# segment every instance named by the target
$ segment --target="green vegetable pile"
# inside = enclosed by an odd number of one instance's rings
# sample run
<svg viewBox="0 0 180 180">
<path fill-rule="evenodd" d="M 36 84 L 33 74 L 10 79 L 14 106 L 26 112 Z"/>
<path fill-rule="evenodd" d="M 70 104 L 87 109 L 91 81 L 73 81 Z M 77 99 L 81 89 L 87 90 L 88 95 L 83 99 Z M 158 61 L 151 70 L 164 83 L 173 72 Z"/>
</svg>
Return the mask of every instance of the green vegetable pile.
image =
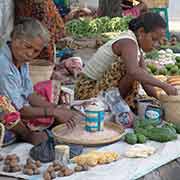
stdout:
<svg viewBox="0 0 180 180">
<path fill-rule="evenodd" d="M 159 59 L 159 51 L 157 50 L 156 50 L 146 53 L 145 59 L 151 59 L 155 60 Z"/>
<path fill-rule="evenodd" d="M 147 140 L 147 139 L 159 142 L 166 142 L 171 141 L 177 139 L 177 134 L 180 134 L 180 123 L 172 124 L 174 123 L 167 123 L 167 122 L 163 125 L 161 126 L 157 125 L 154 121 L 148 120 L 139 120 L 141 119 L 134 121 L 134 133 L 127 133 L 125 136 L 125 142 L 132 145 L 137 143 L 141 143 L 142 144 L 146 142 Z"/>
<path fill-rule="evenodd" d="M 147 137 L 142 134 L 128 133 L 125 135 L 125 141 L 129 144 L 133 145 L 137 143 L 142 144 L 143 144 L 147 141 Z"/>
<path fill-rule="evenodd" d="M 180 75 L 180 58 L 178 55 L 176 58 L 176 63 L 174 64 L 169 64 L 165 65 L 165 67 L 159 69 L 156 65 L 152 63 L 153 64 L 148 64 L 147 67 L 148 72 L 155 75 Z"/>
<path fill-rule="evenodd" d="M 176 45 L 162 45 L 161 44 L 160 49 L 165 49 L 163 50 L 168 49 L 172 49 L 174 53 L 179 53 L 180 51 L 180 43 L 178 42 L 177 41 Z"/>
<path fill-rule="evenodd" d="M 92 19 L 88 18 L 84 18 L 76 19 L 70 21 L 66 23 L 66 32 L 76 38 L 90 37 L 94 37 L 102 33 L 111 32 L 121 32 L 127 30 L 128 30 L 128 25 L 129 21 L 133 18 L 129 17 L 116 17 L 112 18 L 106 17 L 101 17 L 99 18 Z"/>
</svg>

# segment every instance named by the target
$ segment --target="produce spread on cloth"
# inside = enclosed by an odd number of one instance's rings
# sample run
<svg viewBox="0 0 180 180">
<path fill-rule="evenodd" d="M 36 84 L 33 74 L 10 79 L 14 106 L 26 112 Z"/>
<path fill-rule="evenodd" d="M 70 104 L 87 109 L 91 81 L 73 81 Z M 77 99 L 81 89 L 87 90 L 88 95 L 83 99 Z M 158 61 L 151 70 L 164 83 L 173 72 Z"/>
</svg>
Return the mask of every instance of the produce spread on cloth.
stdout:
<svg viewBox="0 0 180 180">
<path fill-rule="evenodd" d="M 45 171 L 40 170 L 42 163 L 38 160 L 34 160 L 30 158 L 27 159 L 25 164 L 21 164 L 20 159 L 16 154 L 9 154 L 5 156 L 0 156 L 0 161 L 2 161 L 3 167 L 3 171 L 9 173 L 21 172 L 28 176 L 43 174 L 43 179 L 46 180 L 53 179 L 57 177 L 61 177 L 70 176 L 75 173 L 78 173 L 84 171 L 88 171 L 93 167 L 112 163 L 121 160 L 122 155 L 115 151 L 92 151 L 75 156 L 66 164 L 62 163 L 65 157 L 69 157 L 68 152 L 68 146 L 62 145 L 58 145 L 56 149 L 59 149 L 60 154 L 62 161 L 55 159 L 53 163 L 49 164 Z M 180 134 L 180 123 L 173 123 L 161 121 L 157 121 L 152 112 L 152 119 L 143 118 L 145 119 L 136 118 L 134 121 L 132 126 L 133 132 L 127 132 L 124 136 L 123 134 L 122 140 L 131 146 L 125 150 L 124 155 L 129 158 L 147 158 L 152 155 L 156 153 L 156 148 L 145 143 L 150 140 L 162 143 L 175 140 L 177 139 L 177 135 Z M 82 128 L 84 132 L 88 134 L 86 138 L 90 137 L 92 142 L 100 134 L 104 131 L 105 125 L 99 132 L 98 130 L 91 132 L 86 132 L 85 123 Z M 102 111 L 102 109 L 97 106 L 96 110 L 94 102 L 93 104 L 88 107 L 93 107 L 93 111 Z M 76 137 L 80 136 L 76 127 L 71 133 L 74 131 Z M 70 167 L 68 165 L 69 163 L 75 165 Z M 63 154 L 63 150 L 66 150 L 66 155 L 65 152 Z M 97 122 L 98 118 L 94 121 Z M 69 137 L 72 138 L 72 136 Z"/>
</svg>

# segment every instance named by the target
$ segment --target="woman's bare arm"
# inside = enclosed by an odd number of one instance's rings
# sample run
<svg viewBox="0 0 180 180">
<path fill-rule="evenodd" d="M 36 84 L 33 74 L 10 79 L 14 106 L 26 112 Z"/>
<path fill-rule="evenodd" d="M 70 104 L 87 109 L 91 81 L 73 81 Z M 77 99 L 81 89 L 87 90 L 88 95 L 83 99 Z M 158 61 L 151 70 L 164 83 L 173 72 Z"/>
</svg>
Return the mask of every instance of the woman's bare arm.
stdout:
<svg viewBox="0 0 180 180">
<path fill-rule="evenodd" d="M 146 92 L 148 96 L 153 97 L 157 99 L 158 98 L 157 95 L 156 89 L 152 86 L 148 84 L 143 84 L 142 82 L 142 86 L 145 91 Z M 139 64 L 141 68 L 142 67 L 144 70 L 148 71 L 147 70 L 144 59 L 143 54 L 142 52 L 141 55 L 141 56 Z"/>
<path fill-rule="evenodd" d="M 155 78 L 149 74 L 148 73 L 148 72 L 141 67 L 139 66 L 138 57 L 138 52 L 136 43 L 133 40 L 129 39 L 123 39 L 114 43 L 112 47 L 114 52 L 115 53 L 120 56 L 123 60 L 126 68 L 127 74 L 129 76 L 134 80 L 136 80 L 144 84 L 148 84 L 152 86 L 158 87 L 164 90 L 169 95 L 177 95 L 177 91 L 176 88 L 174 88 L 166 83 L 160 81 Z"/>
</svg>

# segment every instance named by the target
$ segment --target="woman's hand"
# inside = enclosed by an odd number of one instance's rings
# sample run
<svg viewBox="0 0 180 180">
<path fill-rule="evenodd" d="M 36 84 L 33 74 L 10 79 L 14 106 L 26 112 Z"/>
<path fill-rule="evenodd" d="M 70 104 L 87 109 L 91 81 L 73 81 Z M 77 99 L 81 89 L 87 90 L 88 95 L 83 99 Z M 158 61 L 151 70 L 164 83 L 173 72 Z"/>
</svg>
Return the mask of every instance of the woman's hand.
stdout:
<svg viewBox="0 0 180 180">
<path fill-rule="evenodd" d="M 163 89 L 167 94 L 168 95 L 177 96 L 178 94 L 178 92 L 176 88 L 168 84 L 167 83 Z"/>
<path fill-rule="evenodd" d="M 60 98 L 60 102 L 63 104 L 69 105 L 71 102 L 71 95 L 66 92 L 62 92 Z"/>
<path fill-rule="evenodd" d="M 78 122 L 83 118 L 83 114 L 82 114 L 79 112 L 74 111 L 70 109 L 63 107 L 57 107 L 54 111 L 54 115 L 58 122 L 63 123 L 65 123 L 66 124 L 68 128 L 74 128 L 76 126 L 77 122 Z"/>
</svg>

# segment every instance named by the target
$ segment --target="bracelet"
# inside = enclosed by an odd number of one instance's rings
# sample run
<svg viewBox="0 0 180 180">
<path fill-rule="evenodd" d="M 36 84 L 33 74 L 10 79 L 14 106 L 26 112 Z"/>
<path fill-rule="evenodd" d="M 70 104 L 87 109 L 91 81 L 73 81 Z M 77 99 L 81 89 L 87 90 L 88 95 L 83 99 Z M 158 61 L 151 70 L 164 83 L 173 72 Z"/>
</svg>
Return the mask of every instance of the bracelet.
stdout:
<svg viewBox="0 0 180 180">
<path fill-rule="evenodd" d="M 47 117 L 48 117 L 48 114 L 46 106 L 44 109 L 44 116 Z"/>
</svg>

